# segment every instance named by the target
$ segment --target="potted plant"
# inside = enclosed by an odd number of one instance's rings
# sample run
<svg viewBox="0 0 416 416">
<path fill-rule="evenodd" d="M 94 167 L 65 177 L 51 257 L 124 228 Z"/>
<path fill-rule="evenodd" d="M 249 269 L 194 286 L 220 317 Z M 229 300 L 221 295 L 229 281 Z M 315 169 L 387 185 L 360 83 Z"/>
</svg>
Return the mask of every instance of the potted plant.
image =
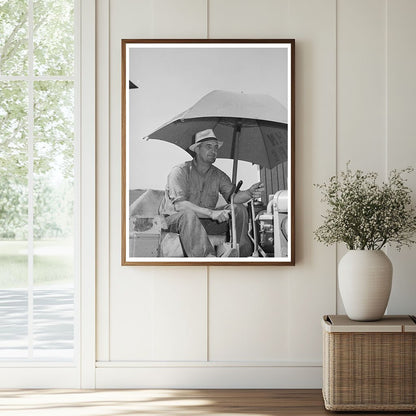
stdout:
<svg viewBox="0 0 416 416">
<path fill-rule="evenodd" d="M 408 168 L 401 170 L 392 170 L 385 182 L 379 183 L 377 173 L 373 172 L 366 173 L 360 170 L 352 171 L 348 162 L 346 171 L 330 178 L 328 183 L 315 185 L 321 190 L 322 201 L 328 205 L 323 224 L 317 228 L 314 234 L 315 239 L 327 245 L 344 242 L 349 250 L 339 263 L 338 270 L 339 288 L 346 312 L 350 319 L 364 321 L 378 320 L 383 317 L 391 291 L 392 273 L 392 265 L 389 259 L 381 249 L 389 244 L 399 250 L 404 246 L 409 246 L 416 242 L 413 238 L 416 230 L 416 211 L 412 205 L 411 192 L 403 176 L 412 172 L 414 168 Z"/>
</svg>

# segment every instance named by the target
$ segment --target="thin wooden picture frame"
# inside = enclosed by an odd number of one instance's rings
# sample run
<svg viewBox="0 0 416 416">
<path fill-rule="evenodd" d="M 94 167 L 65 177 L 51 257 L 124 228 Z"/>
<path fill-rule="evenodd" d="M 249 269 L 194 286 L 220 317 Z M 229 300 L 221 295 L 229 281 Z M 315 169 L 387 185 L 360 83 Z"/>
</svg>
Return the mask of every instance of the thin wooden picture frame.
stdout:
<svg viewBox="0 0 416 416">
<path fill-rule="evenodd" d="M 121 64 L 122 172 L 121 264 L 126 266 L 167 265 L 244 266 L 295 265 L 295 39 L 215 39 L 123 39 Z M 203 158 L 204 148 L 213 145 L 216 153 Z M 244 184 L 236 192 L 241 178 Z"/>
</svg>

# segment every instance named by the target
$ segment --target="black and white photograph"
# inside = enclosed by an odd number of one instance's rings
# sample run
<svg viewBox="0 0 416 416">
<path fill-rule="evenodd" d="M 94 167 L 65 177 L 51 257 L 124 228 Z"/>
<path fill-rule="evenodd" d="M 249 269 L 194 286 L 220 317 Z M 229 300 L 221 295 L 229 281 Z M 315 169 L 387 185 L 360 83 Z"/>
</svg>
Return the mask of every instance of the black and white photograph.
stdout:
<svg viewBox="0 0 416 416">
<path fill-rule="evenodd" d="M 122 265 L 170 265 L 174 264 L 237 265 L 294 265 L 294 40 L 148 40 L 122 40 Z"/>
</svg>

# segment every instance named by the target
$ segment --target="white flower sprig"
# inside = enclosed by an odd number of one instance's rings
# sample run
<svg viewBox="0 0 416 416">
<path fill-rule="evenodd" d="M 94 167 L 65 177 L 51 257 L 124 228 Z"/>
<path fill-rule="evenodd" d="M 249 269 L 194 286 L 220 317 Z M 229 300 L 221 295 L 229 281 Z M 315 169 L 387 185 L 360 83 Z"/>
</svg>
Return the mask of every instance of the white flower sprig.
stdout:
<svg viewBox="0 0 416 416">
<path fill-rule="evenodd" d="M 409 246 L 416 242 L 413 238 L 416 231 L 416 211 L 412 204 L 410 188 L 405 185 L 406 180 L 401 176 L 415 170 L 411 167 L 401 170 L 392 170 L 389 175 L 388 180 L 380 185 L 377 184 L 377 173 L 373 172 L 365 173 L 360 170 L 353 172 L 349 167 L 348 162 L 346 171 L 330 178 L 329 183 L 314 185 L 322 191 L 322 201 L 328 204 L 327 214 L 323 216 L 324 222 L 314 233 L 315 238 L 327 245 L 340 242 L 344 242 L 350 250 L 379 250 L 387 244 L 393 245 L 399 250 L 404 246 Z"/>
</svg>

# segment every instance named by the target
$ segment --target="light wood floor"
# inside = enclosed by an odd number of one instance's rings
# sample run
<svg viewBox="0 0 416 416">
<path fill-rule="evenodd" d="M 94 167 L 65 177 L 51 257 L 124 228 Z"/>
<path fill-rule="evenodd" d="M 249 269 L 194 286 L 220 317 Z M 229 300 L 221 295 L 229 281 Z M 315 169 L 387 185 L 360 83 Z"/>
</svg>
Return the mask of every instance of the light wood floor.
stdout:
<svg viewBox="0 0 416 416">
<path fill-rule="evenodd" d="M 361 413 L 352 413 L 330 412 L 325 410 L 320 390 L 166 390 L 145 390 L 136 390 L 0 390 L 0 416 L 107 416 L 152 415 L 198 415 L 203 416 L 210 415 L 215 416 L 224 415 L 246 416 L 325 415 L 357 415 Z M 416 414 L 412 412 L 400 413 L 370 413 L 371 416 L 380 415 L 386 416 L 394 414 Z"/>
</svg>

